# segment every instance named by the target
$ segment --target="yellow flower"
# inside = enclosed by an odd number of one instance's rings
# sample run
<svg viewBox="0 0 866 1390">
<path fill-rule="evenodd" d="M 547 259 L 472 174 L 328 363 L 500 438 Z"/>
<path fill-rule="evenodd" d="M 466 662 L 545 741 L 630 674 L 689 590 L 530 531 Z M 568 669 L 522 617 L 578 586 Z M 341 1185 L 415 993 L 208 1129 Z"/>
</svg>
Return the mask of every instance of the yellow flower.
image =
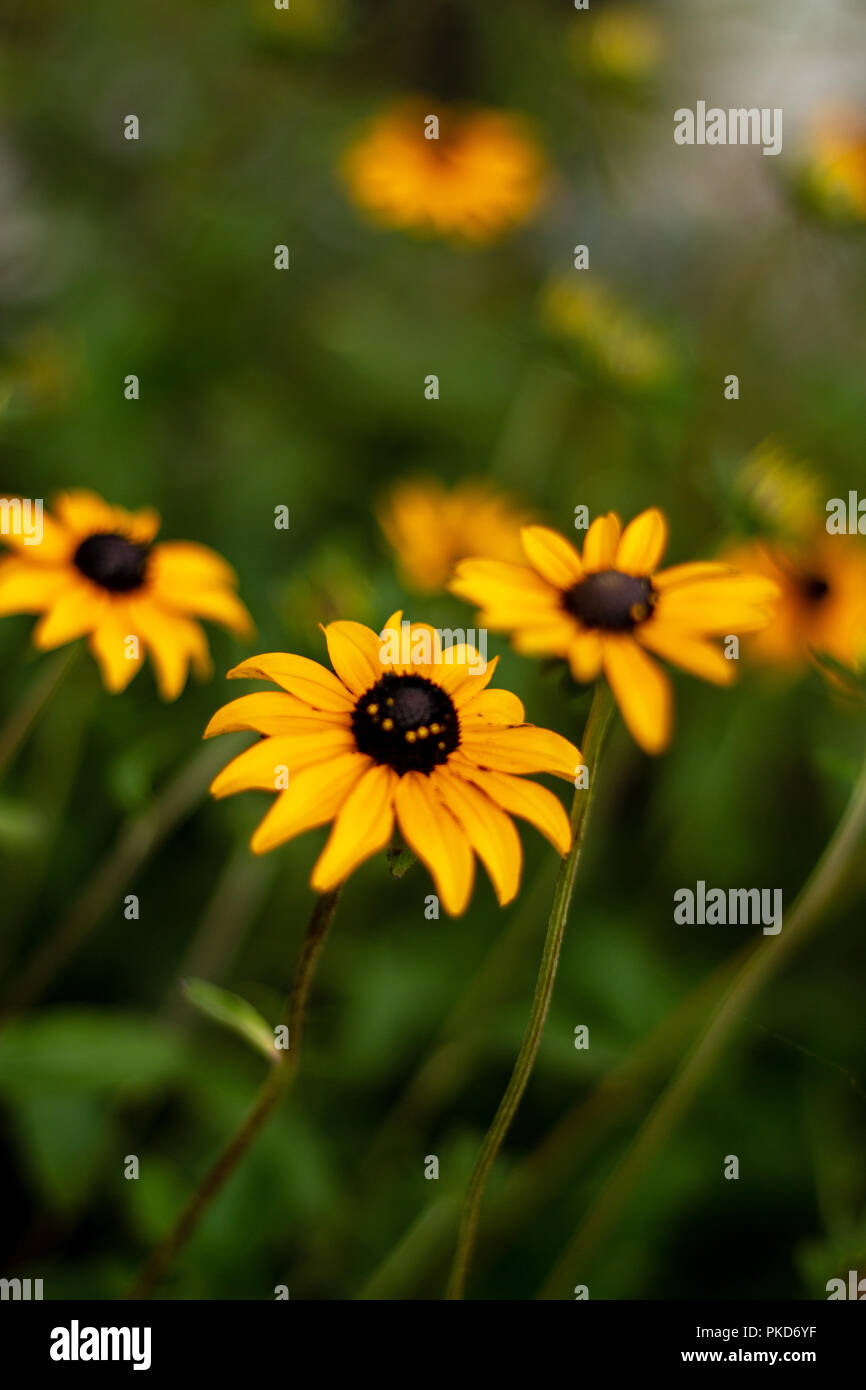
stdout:
<svg viewBox="0 0 866 1390">
<path fill-rule="evenodd" d="M 793 671 L 811 662 L 811 652 L 824 653 L 853 668 L 866 657 L 866 546 L 857 536 L 831 535 L 820 529 L 809 541 L 786 546 L 755 542 L 736 548 L 726 558 L 731 563 L 770 577 L 778 586 L 780 597 L 772 625 L 760 633 L 748 644 L 757 661 Z"/>
<path fill-rule="evenodd" d="M 769 438 L 753 450 L 741 467 L 737 476 L 737 489 L 762 527 L 790 536 L 801 535 L 813 531 L 815 518 L 821 511 L 826 490 L 810 464 L 792 458 L 781 444 Z"/>
<path fill-rule="evenodd" d="M 342 171 L 353 200 L 375 220 L 384 225 L 481 243 L 491 241 L 529 216 L 542 196 L 544 161 L 537 144 L 520 119 L 508 113 L 484 109 L 444 107 L 435 101 L 412 98 L 394 105 L 379 116 L 343 157 Z M 439 121 L 439 139 L 425 139 L 425 117 L 435 115 Z"/>
<path fill-rule="evenodd" d="M 153 660 L 159 692 L 165 700 L 175 699 L 184 687 L 190 660 L 199 675 L 205 676 L 211 671 L 207 641 L 197 618 L 209 618 L 243 637 L 253 629 L 248 612 L 233 591 L 236 576 L 223 559 L 207 547 L 191 542 L 152 543 L 161 523 L 158 513 L 149 507 L 133 513 L 109 504 L 92 492 L 72 489 L 56 498 L 53 515 L 43 514 L 39 543 L 30 544 L 21 526 L 4 526 L 0 539 L 16 551 L 0 562 L 0 614 L 42 613 L 32 638 L 38 649 L 52 649 L 86 635 L 106 686 L 112 693 L 125 689 L 148 652 Z M 31 538 L 38 533 L 31 512 Z M 5 498 L 3 508 L 15 505 Z"/>
<path fill-rule="evenodd" d="M 575 283 L 567 279 L 558 279 L 548 285 L 542 296 L 541 315 L 544 326 L 556 337 L 577 343 L 592 363 L 610 378 L 628 387 L 651 388 L 665 382 L 673 372 L 673 357 L 666 341 L 656 329 L 638 319 L 629 308 L 598 282 Z"/>
<path fill-rule="evenodd" d="M 582 16 L 573 23 L 572 36 L 575 52 L 597 76 L 623 82 L 635 82 L 648 78 L 657 67 L 662 46 L 661 32 L 656 19 L 635 5 L 617 4 L 603 9 L 594 15 Z"/>
<path fill-rule="evenodd" d="M 805 191 L 823 213 L 830 217 L 856 221 L 866 221 L 866 117 L 862 111 L 839 111 L 827 113 L 816 121 L 811 135 L 802 173 Z"/>
<path fill-rule="evenodd" d="M 528 566 L 478 559 L 467 560 L 458 565 L 451 591 L 481 606 L 480 624 L 511 633 L 514 647 L 525 654 L 557 656 L 568 660 L 576 681 L 594 681 L 604 671 L 633 737 L 649 753 L 660 753 L 670 740 L 673 702 L 669 680 L 648 654 L 658 655 L 705 679 L 727 686 L 734 679 L 735 666 L 709 638 L 758 630 L 768 621 L 763 606 L 776 595 L 774 583 L 718 563 L 691 563 L 656 572 L 667 541 L 667 523 L 659 511 L 651 508 L 636 518 L 623 530 L 614 512 L 597 518 L 588 529 L 581 554 L 559 533 L 537 525 L 523 529 L 522 540 Z"/>
<path fill-rule="evenodd" d="M 470 645 L 443 649 L 437 631 L 423 624 L 402 623 L 400 612 L 393 614 L 380 636 L 359 623 L 338 620 L 323 628 L 334 672 L 304 657 L 276 652 L 251 658 L 229 672 L 229 676 L 270 680 L 282 690 L 245 695 L 217 711 L 204 737 L 245 728 L 265 736 L 229 763 L 210 787 L 217 798 L 252 788 L 280 793 L 251 839 L 251 849 L 260 854 L 311 828 L 333 821 L 330 836 L 312 872 L 312 888 L 324 893 L 346 878 L 358 865 L 388 844 L 396 821 L 405 842 L 428 867 L 447 912 L 462 913 L 471 893 L 475 851 L 486 867 L 501 904 L 509 902 L 519 889 L 521 846 L 510 814 L 531 821 L 564 856 L 572 836 L 563 806 L 549 790 L 519 775 L 546 771 L 572 781 L 581 760 L 578 748 L 557 734 L 525 723 L 522 703 L 508 691 L 487 689 L 497 660 L 485 664 Z"/>
<path fill-rule="evenodd" d="M 403 581 L 415 591 L 430 593 L 444 588 L 458 560 L 480 552 L 490 558 L 518 560 L 521 555 L 520 528 L 530 518 L 517 510 L 509 500 L 483 481 L 464 481 L 449 492 L 439 481 L 419 479 L 398 483 L 379 508 L 379 522 L 386 537 L 396 554 Z"/>
</svg>

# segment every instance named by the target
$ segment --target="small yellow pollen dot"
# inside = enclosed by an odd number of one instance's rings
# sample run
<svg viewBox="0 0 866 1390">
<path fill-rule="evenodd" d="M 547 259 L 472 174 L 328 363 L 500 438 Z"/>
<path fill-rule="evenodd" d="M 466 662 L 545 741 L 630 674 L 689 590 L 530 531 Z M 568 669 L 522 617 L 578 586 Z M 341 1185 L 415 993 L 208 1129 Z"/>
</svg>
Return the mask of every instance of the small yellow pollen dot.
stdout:
<svg viewBox="0 0 866 1390">
<path fill-rule="evenodd" d="M 374 716 L 379 712 L 379 707 L 377 703 L 372 703 L 368 705 L 366 711 L 369 715 Z"/>
<path fill-rule="evenodd" d="M 634 622 L 640 622 L 646 619 L 650 610 L 647 605 L 642 603 L 635 603 L 629 611 L 629 615 Z"/>
<path fill-rule="evenodd" d="M 422 726 L 418 728 L 417 733 L 418 738 L 423 739 L 427 739 L 429 731 L 427 727 Z"/>
<path fill-rule="evenodd" d="M 417 737 L 415 731 L 409 729 L 404 736 L 406 741 L 410 743 L 414 743 Z"/>
<path fill-rule="evenodd" d="M 390 718 L 385 718 L 382 722 L 381 726 L 384 731 L 389 732 L 393 729 L 394 725 L 394 721 Z"/>
<path fill-rule="evenodd" d="M 442 730 L 440 725 L 438 723 L 434 723 L 430 725 L 430 733 L 434 735 L 438 735 Z"/>
<path fill-rule="evenodd" d="M 439 750 L 444 751 L 446 746 L 445 741 L 440 741 L 437 745 Z"/>
<path fill-rule="evenodd" d="M 394 704 L 394 698 L 389 696 L 386 700 L 386 704 L 389 706 L 393 706 Z"/>
</svg>

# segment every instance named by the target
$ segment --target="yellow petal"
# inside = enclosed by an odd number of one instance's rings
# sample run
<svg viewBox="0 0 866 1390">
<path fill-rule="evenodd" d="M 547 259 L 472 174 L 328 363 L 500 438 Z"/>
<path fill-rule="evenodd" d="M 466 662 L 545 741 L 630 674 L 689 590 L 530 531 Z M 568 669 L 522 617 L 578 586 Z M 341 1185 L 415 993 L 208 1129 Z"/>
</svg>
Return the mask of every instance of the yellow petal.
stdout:
<svg viewBox="0 0 866 1390">
<path fill-rule="evenodd" d="M 605 674 L 612 689 L 626 724 L 638 744 L 649 754 L 660 753 L 670 741 L 672 722 L 672 698 L 669 680 L 663 672 L 629 635 L 605 634 L 603 641 L 603 658 Z"/>
<path fill-rule="evenodd" d="M 27 612 L 40 612 L 61 598 L 71 582 L 69 569 L 38 563 L 34 563 L 23 557 L 10 556 L 0 561 L 0 615 Z"/>
<path fill-rule="evenodd" d="M 474 725 L 461 730 L 460 751 L 475 765 L 492 770 L 519 774 L 526 773 L 548 772 L 573 781 L 582 758 L 577 747 L 557 733 L 529 724 L 525 724 L 515 728 L 502 729 Z"/>
<path fill-rule="evenodd" d="M 324 824 L 333 818 L 355 784 L 371 765 L 371 759 L 357 752 L 349 752 L 337 756 L 322 764 L 316 764 L 302 769 L 291 777 L 288 789 L 280 793 L 252 837 L 251 847 L 255 853 L 263 853 L 308 829 Z"/>
<path fill-rule="evenodd" d="M 326 711 L 352 711 L 355 702 L 350 693 L 332 672 L 318 663 L 304 657 L 285 653 L 268 653 L 246 659 L 227 673 L 228 678 L 258 678 L 272 681 L 314 708 Z"/>
<path fill-rule="evenodd" d="M 374 765 L 366 771 L 350 793 L 339 812 L 326 845 L 313 870 L 311 885 L 318 892 L 328 891 L 344 880 L 363 861 L 385 847 L 391 836 L 394 823 L 393 801 L 398 777 L 390 767 Z"/>
<path fill-rule="evenodd" d="M 488 607 L 497 603 L 507 609 L 514 605 L 530 608 L 548 608 L 559 603 L 560 591 L 540 577 L 531 567 L 504 561 L 477 559 L 461 561 L 456 567 L 454 577 L 448 587 L 451 592 L 481 606 Z"/>
<path fill-rule="evenodd" d="M 92 631 L 100 623 L 107 612 L 110 600 L 107 594 L 84 582 L 79 584 L 72 580 L 67 587 L 67 592 L 47 611 L 34 628 L 33 637 L 34 644 L 42 650 L 47 650 L 64 644 Z"/>
<path fill-rule="evenodd" d="M 732 566 L 717 562 L 689 562 L 670 567 L 653 575 L 653 587 L 659 593 L 668 588 L 696 580 L 729 575 L 737 573 Z"/>
<path fill-rule="evenodd" d="M 15 497 L 5 494 L 0 499 L 0 504 L 3 526 L 0 530 L 0 543 L 19 553 L 22 559 L 38 564 L 55 565 L 69 563 L 76 547 L 76 540 L 50 514 L 43 510 L 40 524 L 35 513 L 34 500 Z"/>
<path fill-rule="evenodd" d="M 507 812 L 530 822 L 546 837 L 563 857 L 571 847 L 572 833 L 568 817 L 557 797 L 546 788 L 525 778 L 499 772 L 487 771 L 449 758 L 448 768 L 476 785 Z"/>
<path fill-rule="evenodd" d="M 343 685 L 358 698 L 380 680 L 385 669 L 380 659 L 380 642 L 378 636 L 369 628 L 359 623 L 350 621 L 336 621 L 323 628 L 332 665 Z"/>
<path fill-rule="evenodd" d="M 357 751 L 351 729 L 332 726 L 328 728 L 311 728 L 290 734 L 264 738 L 239 754 L 219 773 L 211 784 L 210 791 L 217 798 L 252 789 L 279 791 L 288 771 L 290 786 L 292 776 L 304 768 L 323 763 L 343 754 Z"/>
<path fill-rule="evenodd" d="M 447 655 L 432 677 L 441 688 L 446 691 L 457 709 L 466 706 L 486 688 L 494 675 L 499 659 L 495 657 L 483 663 L 475 649 L 464 644 L 459 644 L 449 649 Z"/>
<path fill-rule="evenodd" d="M 621 532 L 621 523 L 617 513 L 611 512 L 595 519 L 591 524 L 585 537 L 582 554 L 584 570 L 588 573 L 597 572 L 614 568 Z"/>
<path fill-rule="evenodd" d="M 664 590 L 659 596 L 655 608 L 655 615 L 661 622 L 674 624 L 688 631 L 723 635 L 758 631 L 769 623 L 771 606 L 780 590 L 772 579 L 736 573 L 728 576 L 701 579 Z"/>
<path fill-rule="evenodd" d="M 461 825 L 472 847 L 485 865 L 494 887 L 500 905 L 504 906 L 515 897 L 519 886 L 522 860 L 522 847 L 513 823 L 500 807 L 472 783 L 438 767 L 430 776 L 439 796 Z"/>
<path fill-rule="evenodd" d="M 708 681 L 724 686 L 732 684 L 736 678 L 736 661 L 728 660 L 719 646 L 654 620 L 640 625 L 635 631 L 635 638 L 643 646 L 657 655 Z"/>
<path fill-rule="evenodd" d="M 145 598 L 131 597 L 128 602 L 133 625 L 130 630 L 136 633 L 145 645 L 153 662 L 159 693 L 164 700 L 171 701 L 177 698 L 185 684 L 190 661 L 195 661 L 200 669 L 209 670 L 209 663 L 207 643 L 203 630 L 198 623 L 163 609 Z"/>
<path fill-rule="evenodd" d="M 568 590 L 583 577 L 583 567 L 578 553 L 568 540 L 555 531 L 542 526 L 533 525 L 521 528 L 520 536 L 524 552 L 532 568 L 552 585 L 561 590 Z"/>
<path fill-rule="evenodd" d="M 125 689 L 142 664 L 144 652 L 139 639 L 137 655 L 130 655 L 136 648 L 129 640 L 131 636 L 137 636 L 128 607 L 125 603 L 112 603 L 108 608 L 100 624 L 90 635 L 89 646 L 100 667 L 104 684 L 109 691 L 116 693 Z"/>
<path fill-rule="evenodd" d="M 540 656 L 547 655 L 565 657 L 577 631 L 575 620 L 563 614 L 543 621 L 530 622 L 525 625 L 519 624 L 512 633 L 511 641 L 515 650 L 527 656 Z M 479 622 L 484 626 L 494 628 L 502 625 L 488 621 L 486 613 L 479 615 Z"/>
<path fill-rule="evenodd" d="M 154 592 L 161 606 L 183 615 L 191 615 L 217 622 L 241 638 L 249 636 L 254 629 L 249 612 L 234 592 L 228 589 L 186 589 L 179 587 L 168 593 L 163 588 L 154 586 Z"/>
<path fill-rule="evenodd" d="M 425 864 L 432 875 L 439 897 L 449 914 L 458 915 L 464 911 L 472 889 L 474 863 L 471 848 L 463 830 L 435 793 L 428 777 L 418 772 L 409 772 L 399 779 L 395 795 L 395 805 L 401 832 L 407 844 Z"/>
<path fill-rule="evenodd" d="M 153 547 L 148 558 L 148 572 L 161 588 L 169 589 L 173 587 L 196 590 L 215 588 L 231 588 L 237 584 L 237 576 L 232 567 L 216 552 L 201 544 L 185 541 L 163 541 Z"/>
<path fill-rule="evenodd" d="M 602 645 L 600 633 L 593 631 L 580 634 L 573 638 L 568 650 L 569 667 L 576 681 L 589 684 L 599 676 L 602 664 Z"/>
<path fill-rule="evenodd" d="M 488 689 L 475 694 L 462 706 L 460 716 L 461 722 L 471 718 L 478 718 L 490 724 L 510 726 L 525 723 L 525 711 L 522 703 L 513 693 L 503 690 L 492 690 Z"/>
<path fill-rule="evenodd" d="M 307 704 L 284 692 L 264 691 L 246 695 L 229 702 L 214 713 L 202 737 L 208 738 L 223 733 L 244 730 L 252 730 L 269 735 L 289 734 L 303 728 L 339 725 L 349 726 L 350 715 L 317 711 Z"/>
<path fill-rule="evenodd" d="M 624 532 L 617 548 L 615 568 L 624 573 L 637 576 L 649 576 L 654 572 L 664 552 L 667 540 L 667 523 L 659 509 L 652 508 L 645 511 L 629 523 Z"/>
</svg>

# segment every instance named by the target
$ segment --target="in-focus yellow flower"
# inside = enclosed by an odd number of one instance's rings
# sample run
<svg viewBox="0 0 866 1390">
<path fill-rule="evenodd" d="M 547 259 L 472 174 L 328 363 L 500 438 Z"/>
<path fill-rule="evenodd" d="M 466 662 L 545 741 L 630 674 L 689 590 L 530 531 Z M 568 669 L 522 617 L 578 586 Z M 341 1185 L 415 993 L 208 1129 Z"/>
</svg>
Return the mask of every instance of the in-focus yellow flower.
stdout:
<svg viewBox="0 0 866 1390">
<path fill-rule="evenodd" d="M 535 525 L 524 529 L 522 539 L 528 566 L 481 559 L 465 560 L 457 568 L 451 591 L 480 606 L 479 624 L 511 633 L 514 647 L 525 654 L 567 658 L 576 681 L 591 682 L 604 672 L 634 739 L 649 753 L 660 753 L 671 739 L 672 699 L 669 679 L 650 657 L 651 652 L 709 681 L 728 686 L 735 677 L 735 666 L 710 638 L 759 630 L 768 620 L 765 605 L 776 595 L 776 585 L 761 576 L 737 573 L 729 566 L 718 563 L 681 564 L 657 573 L 667 538 L 667 521 L 657 509 L 646 510 L 624 529 L 614 512 L 595 519 L 587 531 L 581 556 L 570 542 L 555 531 Z"/>
<path fill-rule="evenodd" d="M 581 760 L 578 748 L 557 734 L 525 723 L 522 703 L 508 691 L 487 689 L 497 661 L 483 662 L 473 647 L 461 644 L 443 650 L 438 631 L 425 625 L 402 623 L 399 611 L 390 617 L 381 636 L 357 622 L 339 621 L 323 627 L 334 672 L 305 657 L 275 652 L 251 658 L 229 672 L 229 676 L 270 680 L 282 690 L 245 695 L 217 711 L 204 736 L 244 729 L 256 730 L 263 738 L 233 760 L 216 778 L 210 790 L 218 797 L 253 788 L 279 793 L 251 840 L 253 851 L 263 853 L 308 829 L 334 821 L 330 836 L 312 872 L 312 888 L 328 892 L 390 841 L 396 821 L 404 841 L 429 869 L 445 909 L 453 915 L 465 910 L 473 883 L 474 851 L 484 863 L 502 905 L 515 897 L 519 884 L 522 848 L 510 815 L 529 819 L 564 856 L 572 837 L 564 807 L 549 790 L 520 776 L 545 771 L 572 781 Z"/>
<path fill-rule="evenodd" d="M 411 98 L 384 111 L 342 158 L 342 171 L 354 202 L 382 225 L 481 243 L 488 242 L 530 217 L 542 194 L 545 163 L 539 146 L 521 119 L 505 111 L 445 106 L 432 99 Z M 425 117 L 435 115 L 439 122 L 439 139 L 425 139 Z"/>
<path fill-rule="evenodd" d="M 592 364 L 613 380 L 627 387 L 650 388 L 663 384 L 672 374 L 674 362 L 672 352 L 662 335 L 654 328 L 638 319 L 630 309 L 603 286 L 577 277 L 573 279 L 559 279 L 549 284 L 542 295 L 541 316 L 544 325 L 554 336 L 577 344 Z"/>
<path fill-rule="evenodd" d="M 479 553 L 492 558 L 518 560 L 521 556 L 520 529 L 530 518 L 508 499 L 483 480 L 467 480 L 449 490 L 436 480 L 417 479 L 399 483 L 384 500 L 378 511 L 379 524 L 396 555 L 402 579 L 408 587 L 420 592 L 430 593 L 443 589 L 458 560 Z"/>
<path fill-rule="evenodd" d="M 230 566 L 212 550 L 193 542 L 153 542 L 161 521 L 152 507 L 133 512 L 108 504 L 91 491 L 71 490 L 56 498 L 53 515 L 42 514 L 38 544 L 19 527 L 4 526 L 0 539 L 16 552 L 0 562 L 0 614 L 42 613 L 33 631 L 33 643 L 42 650 L 52 649 L 86 635 L 106 687 L 113 692 L 125 689 L 148 653 L 153 661 L 159 692 L 166 701 L 177 697 L 185 684 L 189 662 L 201 677 L 211 672 L 207 639 L 197 618 L 211 619 L 243 637 L 253 630 L 249 614 L 234 592 L 236 578 Z"/>
<path fill-rule="evenodd" d="M 821 212 L 831 218 L 854 221 L 866 221 L 866 114 L 861 110 L 829 111 L 817 119 L 810 136 L 801 174 L 805 193 Z"/>
<path fill-rule="evenodd" d="M 780 594 L 772 625 L 757 634 L 749 643 L 749 652 L 759 661 L 794 672 L 811 662 L 811 652 L 826 654 L 853 669 L 866 658 L 866 546 L 857 536 L 831 535 L 818 529 L 808 541 L 787 545 L 755 541 L 731 550 L 727 562 L 767 576 L 777 584 Z"/>
</svg>

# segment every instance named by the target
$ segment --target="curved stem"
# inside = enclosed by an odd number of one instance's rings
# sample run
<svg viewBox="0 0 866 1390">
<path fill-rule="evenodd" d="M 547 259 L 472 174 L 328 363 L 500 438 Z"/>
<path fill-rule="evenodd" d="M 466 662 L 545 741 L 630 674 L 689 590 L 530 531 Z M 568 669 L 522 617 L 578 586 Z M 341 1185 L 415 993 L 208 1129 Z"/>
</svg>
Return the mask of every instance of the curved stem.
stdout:
<svg viewBox="0 0 866 1390">
<path fill-rule="evenodd" d="M 0 732 L 0 775 L 5 769 L 7 764 L 15 755 L 54 694 L 60 687 L 77 658 L 80 644 L 76 644 L 52 661 L 46 663 Z"/>
<path fill-rule="evenodd" d="M 451 1300 L 462 1299 L 476 1236 L 481 1204 L 488 1177 L 529 1081 L 551 1000 L 565 927 L 581 856 L 587 822 L 596 784 L 599 756 L 613 709 L 613 699 L 605 682 L 598 681 L 584 734 L 582 755 L 589 772 L 588 787 L 576 791 L 571 812 L 572 844 L 558 876 L 530 1015 L 510 1081 L 484 1141 L 471 1177 L 462 1212 L 456 1250 L 446 1295 Z"/>
<path fill-rule="evenodd" d="M 576 1271 L 583 1278 L 587 1262 L 619 1214 L 639 1174 L 686 1111 L 697 1090 L 742 1017 L 744 1010 L 792 951 L 797 949 L 839 899 L 852 872 L 860 866 L 866 837 L 866 759 L 861 770 L 844 813 L 836 829 L 797 898 L 780 935 L 765 937 L 742 965 L 714 1009 L 695 1044 L 651 1110 L 637 1136 L 602 1189 L 598 1199 L 567 1246 L 536 1297 L 543 1299 L 562 1298 Z"/>
<path fill-rule="evenodd" d="M 292 1083 L 298 1071 L 305 1011 L 315 968 L 336 909 L 340 888 L 319 896 L 310 919 L 283 1019 L 288 1028 L 289 1047 L 283 1052 L 275 1054 L 277 1059 L 246 1116 L 198 1186 L 172 1229 L 153 1252 L 127 1295 L 129 1299 L 146 1299 L 163 1277 L 174 1258 L 191 1236 L 206 1211 L 245 1156 Z"/>
</svg>

